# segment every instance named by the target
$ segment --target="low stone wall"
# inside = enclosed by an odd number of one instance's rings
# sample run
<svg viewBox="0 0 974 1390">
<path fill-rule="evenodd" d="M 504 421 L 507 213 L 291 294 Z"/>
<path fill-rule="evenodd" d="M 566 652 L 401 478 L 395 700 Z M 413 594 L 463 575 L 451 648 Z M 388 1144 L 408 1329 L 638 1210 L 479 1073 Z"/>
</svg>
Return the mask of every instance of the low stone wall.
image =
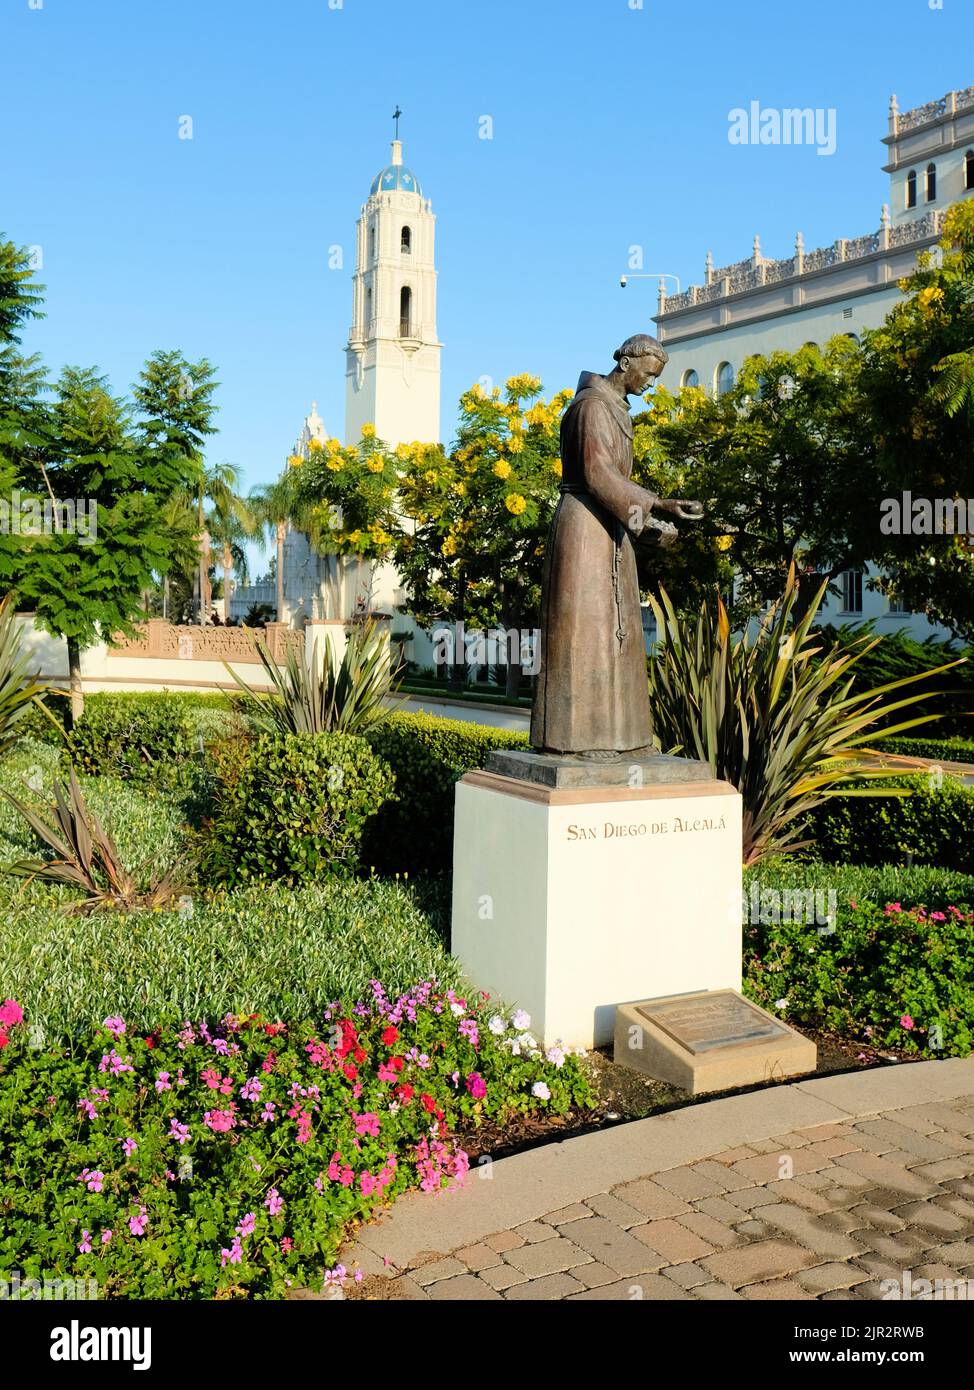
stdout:
<svg viewBox="0 0 974 1390">
<path fill-rule="evenodd" d="M 107 659 L 114 660 L 137 657 L 166 660 L 181 660 L 261 664 L 251 630 L 238 627 L 187 625 L 174 625 L 164 619 L 151 619 L 141 628 L 138 638 L 121 638 L 116 645 L 107 649 Z M 287 624 L 274 622 L 256 634 L 262 638 L 275 662 L 283 662 L 289 648 L 299 653 L 305 644 L 305 634 L 290 628 Z"/>
</svg>

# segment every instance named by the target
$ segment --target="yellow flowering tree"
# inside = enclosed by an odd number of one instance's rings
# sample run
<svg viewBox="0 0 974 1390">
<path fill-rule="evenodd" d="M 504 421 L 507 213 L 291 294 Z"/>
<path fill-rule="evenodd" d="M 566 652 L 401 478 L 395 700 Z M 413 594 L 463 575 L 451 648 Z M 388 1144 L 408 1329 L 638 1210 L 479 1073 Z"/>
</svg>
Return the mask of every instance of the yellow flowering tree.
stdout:
<svg viewBox="0 0 974 1390">
<path fill-rule="evenodd" d="M 413 520 L 414 530 L 399 537 L 396 558 L 410 597 L 410 608 L 423 623 L 462 619 L 470 629 L 530 632 L 538 622 L 544 541 L 558 493 L 561 469 L 558 440 L 561 416 L 573 393 L 564 390 L 545 402 L 540 379 L 527 374 L 510 377 L 503 390 L 475 384 L 461 396 L 457 437 L 451 452 L 415 445 L 407 458 L 400 490 L 404 513 Z M 507 665 L 507 692 L 516 693 L 521 671 L 518 662 Z"/>
</svg>

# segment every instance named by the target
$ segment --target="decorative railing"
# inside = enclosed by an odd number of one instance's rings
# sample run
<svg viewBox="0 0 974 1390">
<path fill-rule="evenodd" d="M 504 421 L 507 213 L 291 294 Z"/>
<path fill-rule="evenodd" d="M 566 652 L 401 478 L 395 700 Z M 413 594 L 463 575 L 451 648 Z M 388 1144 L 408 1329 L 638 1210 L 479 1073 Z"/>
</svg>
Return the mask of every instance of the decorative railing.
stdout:
<svg viewBox="0 0 974 1390">
<path fill-rule="evenodd" d="M 742 261 L 713 273 L 711 283 L 703 286 L 692 285 L 681 293 L 668 296 L 661 294 L 659 314 L 668 314 L 717 301 L 734 294 L 745 292 L 863 259 L 886 249 L 894 249 L 929 240 L 940 233 L 945 213 L 941 210 L 932 210 L 919 218 L 894 226 L 884 225 L 879 231 L 852 239 L 839 239 L 830 246 L 807 251 L 793 257 L 777 260 Z"/>
<path fill-rule="evenodd" d="M 108 649 L 109 657 L 145 657 L 161 659 L 259 664 L 259 658 L 249 631 L 238 627 L 186 625 L 174 625 L 163 619 L 150 619 L 140 630 L 137 639 L 120 637 L 116 645 Z M 289 647 L 299 652 L 305 643 L 304 635 L 280 623 L 269 623 L 260 635 L 264 638 L 272 657 L 277 661 L 283 661 Z"/>
<path fill-rule="evenodd" d="M 943 98 L 911 109 L 893 116 L 893 131 L 898 135 L 948 114 L 953 114 L 974 107 L 974 86 L 949 93 Z"/>
</svg>

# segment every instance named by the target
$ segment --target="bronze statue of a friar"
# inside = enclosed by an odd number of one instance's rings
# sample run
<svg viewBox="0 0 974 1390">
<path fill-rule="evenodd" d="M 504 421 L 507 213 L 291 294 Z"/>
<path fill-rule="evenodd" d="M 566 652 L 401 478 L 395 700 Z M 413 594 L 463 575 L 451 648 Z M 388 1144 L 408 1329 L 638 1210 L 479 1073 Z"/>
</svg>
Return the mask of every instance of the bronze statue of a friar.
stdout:
<svg viewBox="0 0 974 1390">
<path fill-rule="evenodd" d="M 562 485 L 547 543 L 542 591 L 540 668 L 531 724 L 531 744 L 535 750 L 609 760 L 623 753 L 653 754 L 644 636 L 633 539 L 668 545 L 677 537 L 677 529 L 665 516 L 692 522 L 704 514 L 700 502 L 662 498 L 632 482 L 633 432 L 628 396 L 642 396 L 662 371 L 668 356 L 655 337 L 639 334 L 628 338 L 614 354 L 617 366 L 606 376 L 584 371 L 561 425 Z"/>
</svg>

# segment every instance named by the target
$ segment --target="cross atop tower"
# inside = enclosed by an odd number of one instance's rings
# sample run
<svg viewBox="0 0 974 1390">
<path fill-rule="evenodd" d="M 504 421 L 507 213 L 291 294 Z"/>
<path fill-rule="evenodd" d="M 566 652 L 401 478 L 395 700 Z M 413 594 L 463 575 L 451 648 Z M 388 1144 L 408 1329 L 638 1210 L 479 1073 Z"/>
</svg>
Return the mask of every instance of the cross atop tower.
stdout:
<svg viewBox="0 0 974 1390">
<path fill-rule="evenodd" d="M 395 137 L 398 141 L 399 135 L 399 120 L 403 113 L 402 113 L 398 103 L 393 114 L 393 118 L 395 122 Z"/>
</svg>

